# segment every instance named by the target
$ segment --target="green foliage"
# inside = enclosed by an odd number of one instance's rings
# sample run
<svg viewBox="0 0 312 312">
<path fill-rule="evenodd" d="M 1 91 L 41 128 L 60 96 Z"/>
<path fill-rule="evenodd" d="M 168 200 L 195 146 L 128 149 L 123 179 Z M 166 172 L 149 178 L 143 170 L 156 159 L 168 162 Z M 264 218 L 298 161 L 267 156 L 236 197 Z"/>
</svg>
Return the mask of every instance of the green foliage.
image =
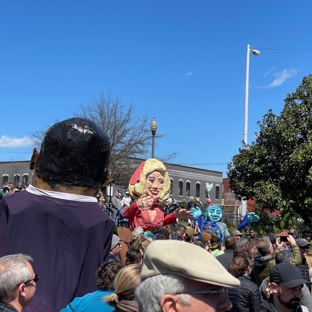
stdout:
<svg viewBox="0 0 312 312">
<path fill-rule="evenodd" d="M 287 94 L 284 107 L 279 117 L 270 110 L 264 116 L 262 121 L 258 123 L 260 130 L 256 135 L 256 142 L 239 150 L 238 154 L 234 156 L 228 167 L 228 176 L 230 180 L 230 186 L 236 195 L 237 200 L 246 197 L 246 199 L 255 198 L 256 202 L 255 210 L 268 225 L 273 225 L 277 220 L 280 224 L 278 228 L 284 228 L 294 223 L 299 214 L 309 224 L 312 219 L 312 75 L 304 77 L 301 84 L 294 93 Z M 265 211 L 273 211 L 280 210 L 280 218 L 274 221 L 274 217 L 265 216 Z"/>
</svg>

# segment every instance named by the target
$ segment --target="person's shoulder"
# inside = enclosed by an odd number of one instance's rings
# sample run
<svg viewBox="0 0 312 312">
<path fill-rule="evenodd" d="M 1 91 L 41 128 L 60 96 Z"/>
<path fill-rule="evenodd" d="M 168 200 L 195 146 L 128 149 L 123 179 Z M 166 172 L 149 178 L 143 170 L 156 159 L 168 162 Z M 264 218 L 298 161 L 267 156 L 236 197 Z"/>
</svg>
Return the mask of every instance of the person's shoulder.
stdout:
<svg viewBox="0 0 312 312">
<path fill-rule="evenodd" d="M 87 294 L 81 297 L 76 297 L 71 303 L 67 305 L 68 306 L 60 311 L 61 312 L 83 311 L 85 311 L 86 308 L 90 309 L 95 308 L 101 308 L 101 311 L 113 311 L 113 307 L 108 306 L 102 299 L 104 297 L 112 294 L 114 292 L 112 291 L 104 291 L 100 289 L 99 289 L 95 291 Z M 106 306 L 111 308 L 106 310 L 105 308 Z"/>
<path fill-rule="evenodd" d="M 272 312 L 276 312 L 276 308 L 275 310 L 274 306 L 270 300 L 262 300 L 261 304 L 260 305 L 260 306 L 262 310 L 263 311 Z"/>
<path fill-rule="evenodd" d="M 271 268 L 275 266 L 276 264 L 275 259 L 273 258 L 267 263 L 266 267 Z"/>
<path fill-rule="evenodd" d="M 4 302 L 0 302 L 0 311 L 3 312 L 18 312 L 14 307 L 9 304 Z"/>
<path fill-rule="evenodd" d="M 240 275 L 239 280 L 246 285 L 248 285 L 249 289 L 252 290 L 256 289 L 259 290 L 259 287 L 252 281 L 250 276 L 241 276 Z"/>
</svg>

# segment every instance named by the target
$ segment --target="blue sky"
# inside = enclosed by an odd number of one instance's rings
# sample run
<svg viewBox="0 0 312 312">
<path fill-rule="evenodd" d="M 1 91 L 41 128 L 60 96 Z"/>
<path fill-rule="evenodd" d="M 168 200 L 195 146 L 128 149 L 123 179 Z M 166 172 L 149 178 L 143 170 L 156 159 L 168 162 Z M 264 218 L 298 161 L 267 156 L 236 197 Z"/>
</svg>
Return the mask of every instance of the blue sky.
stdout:
<svg viewBox="0 0 312 312">
<path fill-rule="evenodd" d="M 258 57 L 250 56 L 249 118 L 248 127 L 248 143 L 252 142 L 258 129 L 257 122 L 271 107 L 277 115 L 282 110 L 286 93 L 294 92 L 304 76 L 312 73 L 312 29 L 311 22 L 312 0 L 262 0 L 258 1 L 248 0 L 227 1 L 221 0 L 109 0 L 45 0 L 0 0 L 0 105 L 1 109 L 0 146 L 0 161 L 26 160 L 30 158 L 32 147 L 30 133 L 52 124 L 56 121 L 72 117 L 78 105 L 90 103 L 92 99 L 101 93 L 122 97 L 125 105 L 134 104 L 136 116 L 146 115 L 157 120 L 159 127 L 157 133 L 165 134 L 164 138 L 156 140 L 155 157 L 164 157 L 172 153 L 178 153 L 172 162 L 226 173 L 227 164 L 242 145 L 243 133 L 246 50 L 247 43 L 262 53 Z"/>
</svg>

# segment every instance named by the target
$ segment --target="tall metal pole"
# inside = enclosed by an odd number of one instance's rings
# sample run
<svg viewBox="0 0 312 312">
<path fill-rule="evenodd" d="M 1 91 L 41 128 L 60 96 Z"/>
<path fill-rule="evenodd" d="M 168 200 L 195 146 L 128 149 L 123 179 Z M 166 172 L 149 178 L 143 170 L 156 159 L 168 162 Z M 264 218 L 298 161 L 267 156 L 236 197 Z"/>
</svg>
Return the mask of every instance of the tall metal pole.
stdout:
<svg viewBox="0 0 312 312">
<path fill-rule="evenodd" d="M 247 47 L 246 62 L 246 71 L 245 90 L 245 95 L 244 114 L 244 123 L 243 136 L 243 140 L 244 148 L 246 148 L 248 136 L 248 107 L 249 87 L 249 70 L 250 50 L 250 46 L 248 43 Z M 241 214 L 243 218 L 246 215 L 247 211 L 247 201 L 243 199 L 241 201 Z"/>
<path fill-rule="evenodd" d="M 158 128 L 158 125 L 154 117 L 152 121 L 150 124 L 150 129 L 152 133 L 152 153 L 151 157 L 154 158 L 154 153 L 155 139 L 155 135 Z"/>
<path fill-rule="evenodd" d="M 155 139 L 155 133 L 156 132 L 152 133 L 152 153 L 151 157 L 154 158 L 154 153 Z"/>
<path fill-rule="evenodd" d="M 248 106 L 249 88 L 249 69 L 250 51 L 250 46 L 248 43 L 247 47 L 246 64 L 246 72 L 245 91 L 245 95 L 244 114 L 244 121 L 243 140 L 244 144 L 247 144 L 248 128 Z"/>
</svg>

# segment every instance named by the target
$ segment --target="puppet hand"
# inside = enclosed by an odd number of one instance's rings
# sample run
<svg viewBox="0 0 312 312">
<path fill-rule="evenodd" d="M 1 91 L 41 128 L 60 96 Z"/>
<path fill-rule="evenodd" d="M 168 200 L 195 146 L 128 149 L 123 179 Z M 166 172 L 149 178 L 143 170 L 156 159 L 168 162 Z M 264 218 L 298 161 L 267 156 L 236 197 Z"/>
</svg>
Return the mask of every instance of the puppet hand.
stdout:
<svg viewBox="0 0 312 312">
<path fill-rule="evenodd" d="M 146 195 L 142 195 L 137 201 L 137 203 L 138 209 L 143 210 L 147 210 L 151 208 L 154 203 L 154 198 L 155 197 L 144 194 Z"/>
<path fill-rule="evenodd" d="M 184 219 L 189 219 L 192 215 L 191 216 L 191 211 L 187 211 L 186 209 L 181 209 L 183 208 L 179 207 L 174 211 L 174 216 L 175 218 Z"/>
</svg>

